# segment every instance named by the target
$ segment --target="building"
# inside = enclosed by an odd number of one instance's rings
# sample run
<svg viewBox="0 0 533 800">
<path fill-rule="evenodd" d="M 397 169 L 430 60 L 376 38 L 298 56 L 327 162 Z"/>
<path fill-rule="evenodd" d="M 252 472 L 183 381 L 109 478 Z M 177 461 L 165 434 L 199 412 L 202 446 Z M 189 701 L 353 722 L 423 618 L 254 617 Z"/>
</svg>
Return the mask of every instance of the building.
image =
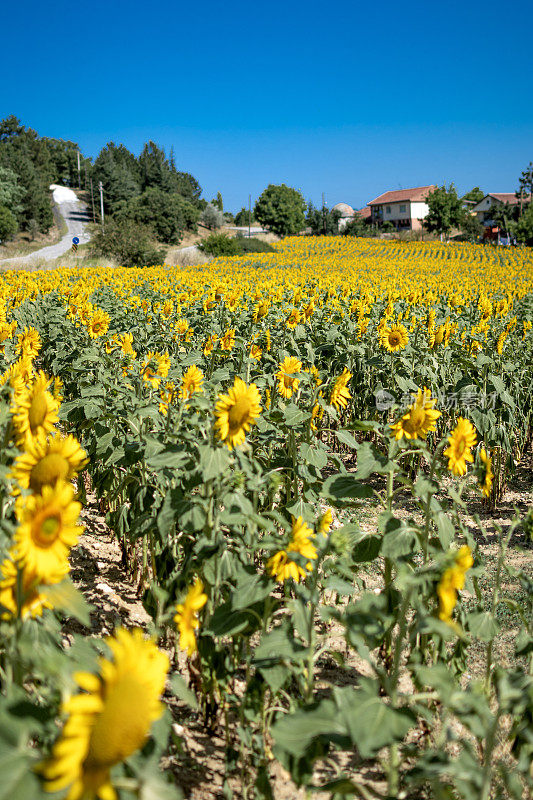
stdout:
<svg viewBox="0 0 533 800">
<path fill-rule="evenodd" d="M 422 220 L 427 216 L 429 209 L 426 201 L 427 197 L 437 186 L 434 185 L 425 186 L 386 192 L 367 204 L 371 212 L 371 219 L 373 224 L 381 224 L 386 221 L 390 222 L 399 230 L 422 230 Z"/>
<path fill-rule="evenodd" d="M 472 213 L 476 215 L 479 221 L 486 227 L 493 227 L 493 208 L 507 204 L 510 206 L 516 206 L 520 204 L 521 200 L 516 197 L 515 193 L 510 193 L 489 193 L 479 202 L 472 207 Z M 530 201 L 530 196 L 522 198 L 522 204 Z"/>
<path fill-rule="evenodd" d="M 338 226 L 339 231 L 343 229 L 354 217 L 356 213 L 350 205 L 346 203 L 340 202 L 333 206 L 332 211 L 338 211 L 340 215 Z"/>
</svg>

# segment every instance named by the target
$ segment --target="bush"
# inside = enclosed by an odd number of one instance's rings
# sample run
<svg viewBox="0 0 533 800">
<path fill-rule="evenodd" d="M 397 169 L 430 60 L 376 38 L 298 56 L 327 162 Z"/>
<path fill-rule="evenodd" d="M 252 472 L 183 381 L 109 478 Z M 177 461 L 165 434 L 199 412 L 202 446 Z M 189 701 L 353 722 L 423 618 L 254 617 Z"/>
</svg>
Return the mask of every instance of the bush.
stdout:
<svg viewBox="0 0 533 800">
<path fill-rule="evenodd" d="M 268 243 L 254 237 L 250 238 L 239 236 L 231 238 L 224 234 L 211 234 L 198 246 L 201 251 L 214 257 L 240 255 L 250 253 L 275 252 L 274 248 Z"/>
<path fill-rule="evenodd" d="M 224 256 L 231 256 L 240 254 L 241 251 L 238 244 L 237 239 L 230 238 L 224 234 L 211 234 L 200 244 L 198 246 L 199 250 L 204 253 L 215 257 Z"/>
<path fill-rule="evenodd" d="M 170 194 L 153 187 L 148 189 L 139 196 L 133 198 L 119 208 L 116 215 L 117 219 L 128 219 L 149 226 L 158 240 L 167 244 L 179 244 L 185 230 L 196 230 L 199 216 L 199 211 L 189 202 L 177 194 Z"/>
<path fill-rule="evenodd" d="M 155 248 L 151 240 L 152 233 L 149 227 L 135 222 L 129 219 L 117 220 L 112 219 L 106 223 L 104 232 L 100 231 L 91 239 L 91 249 L 95 255 L 111 258 L 123 266 L 134 267 L 157 265 L 163 262 L 165 255 L 165 250 Z"/>
<path fill-rule="evenodd" d="M 15 218 L 9 209 L 4 206 L 0 206 L 0 241 L 11 239 L 19 229 Z"/>
</svg>

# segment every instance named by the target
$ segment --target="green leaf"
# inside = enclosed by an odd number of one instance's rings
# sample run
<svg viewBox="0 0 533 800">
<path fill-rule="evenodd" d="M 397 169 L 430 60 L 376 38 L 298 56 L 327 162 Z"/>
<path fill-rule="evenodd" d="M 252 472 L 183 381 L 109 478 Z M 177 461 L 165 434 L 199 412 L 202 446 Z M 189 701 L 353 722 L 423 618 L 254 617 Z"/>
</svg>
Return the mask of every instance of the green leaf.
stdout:
<svg viewBox="0 0 533 800">
<path fill-rule="evenodd" d="M 492 641 L 498 633 L 500 629 L 498 624 L 493 615 L 487 610 L 482 612 L 470 612 L 467 616 L 467 624 L 469 632 L 481 641 L 488 642 Z"/>
<path fill-rule="evenodd" d="M 202 474 L 204 480 L 209 480 L 217 477 L 226 471 L 230 462 L 230 456 L 228 450 L 223 447 L 218 447 L 214 448 L 208 445 L 203 445 L 198 448 L 200 456 L 200 467 Z"/>
<path fill-rule="evenodd" d="M 372 488 L 368 485 L 362 483 L 353 475 L 347 475 L 340 473 L 329 477 L 325 482 L 323 486 L 323 496 L 328 499 L 334 501 L 344 501 L 356 499 L 366 499 L 373 496 Z"/>
<path fill-rule="evenodd" d="M 301 411 L 293 402 L 284 409 L 284 419 L 287 426 L 292 427 L 300 425 L 311 417 L 311 413 Z"/>
<path fill-rule="evenodd" d="M 170 686 L 173 693 L 190 707 L 194 709 L 198 708 L 197 700 L 194 693 L 187 685 L 183 677 L 178 673 L 174 673 L 170 681 Z"/>
<path fill-rule="evenodd" d="M 359 444 L 355 438 L 346 430 L 342 429 L 335 432 L 339 442 L 348 446 L 356 450 Z"/>
<path fill-rule="evenodd" d="M 66 579 L 59 583 L 54 585 L 41 587 L 40 591 L 52 605 L 54 609 L 62 612 L 65 616 L 75 618 L 85 626 L 89 628 L 91 624 L 90 617 L 90 613 L 93 607 L 88 603 L 83 595 L 74 585 L 70 579 Z"/>
<path fill-rule="evenodd" d="M 306 444 L 302 444 L 299 449 L 300 455 L 304 462 L 305 461 L 318 469 L 322 469 L 327 466 L 328 460 L 327 453 L 323 450 Z"/>
</svg>

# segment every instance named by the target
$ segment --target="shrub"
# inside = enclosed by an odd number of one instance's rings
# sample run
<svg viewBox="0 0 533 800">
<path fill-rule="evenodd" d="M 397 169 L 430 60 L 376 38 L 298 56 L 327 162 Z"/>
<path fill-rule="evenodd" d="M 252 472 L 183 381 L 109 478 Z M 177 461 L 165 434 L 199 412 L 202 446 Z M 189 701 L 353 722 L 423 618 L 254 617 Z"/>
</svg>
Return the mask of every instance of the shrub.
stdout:
<svg viewBox="0 0 533 800">
<path fill-rule="evenodd" d="M 204 253 L 215 257 L 224 256 L 231 256 L 240 254 L 241 251 L 239 247 L 237 239 L 231 238 L 224 234 L 211 234 L 197 247 Z"/>
<path fill-rule="evenodd" d="M 201 222 L 210 229 L 216 229 L 221 227 L 226 222 L 223 213 L 212 204 L 208 204 L 202 212 L 200 218 Z"/>
<path fill-rule="evenodd" d="M 123 266 L 135 267 L 162 264 L 166 250 L 155 248 L 151 240 L 152 233 L 149 227 L 137 223 L 132 220 L 125 219 L 123 220 L 111 220 L 106 223 L 104 232 L 100 231 L 94 236 L 91 242 L 91 249 L 95 255 L 111 258 Z"/>
</svg>

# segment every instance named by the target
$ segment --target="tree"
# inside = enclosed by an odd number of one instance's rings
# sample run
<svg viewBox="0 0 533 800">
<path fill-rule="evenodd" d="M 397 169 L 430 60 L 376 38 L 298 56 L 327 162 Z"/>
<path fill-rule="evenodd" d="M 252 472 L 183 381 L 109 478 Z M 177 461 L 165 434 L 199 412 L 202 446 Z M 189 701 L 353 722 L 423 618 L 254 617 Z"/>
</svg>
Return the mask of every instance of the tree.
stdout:
<svg viewBox="0 0 533 800">
<path fill-rule="evenodd" d="M 474 243 L 478 242 L 483 232 L 483 225 L 479 220 L 475 214 L 471 214 L 467 209 L 463 209 L 463 214 L 459 224 L 460 229 L 467 241 Z"/>
<path fill-rule="evenodd" d="M 313 235 L 335 235 L 339 233 L 339 221 L 342 215 L 339 209 L 329 210 L 324 206 L 320 209 L 316 208 L 311 201 L 308 205 L 306 220 L 307 226 L 310 228 Z"/>
<path fill-rule="evenodd" d="M 200 218 L 201 222 L 209 229 L 216 229 L 222 227 L 225 221 L 223 213 L 220 210 L 210 203 L 205 208 L 201 213 Z"/>
<path fill-rule="evenodd" d="M 17 232 L 18 226 L 15 218 L 9 209 L 2 205 L 0 205 L 0 241 L 10 240 L 15 234 Z"/>
<path fill-rule="evenodd" d="M 463 217 L 463 209 L 461 201 L 457 195 L 455 187 L 452 183 L 447 189 L 445 185 L 441 187 L 436 187 L 427 197 L 427 202 L 429 209 L 428 213 L 424 221 L 424 227 L 430 232 L 435 232 L 441 235 L 448 235 L 452 228 L 459 228 Z"/>
<path fill-rule="evenodd" d="M 154 247 L 151 240 L 151 229 L 130 219 L 119 220 L 111 219 L 106 222 L 104 231 L 97 232 L 91 241 L 91 249 L 95 255 L 111 258 L 123 266 L 130 267 L 136 267 L 157 265 L 163 263 L 165 251 Z"/>
<path fill-rule="evenodd" d="M 16 218 L 22 211 L 22 200 L 25 194 L 23 188 L 19 185 L 18 176 L 14 171 L 8 168 L 0 166 L 0 206 L 7 207 Z"/>
<path fill-rule="evenodd" d="M 518 205 L 511 205 L 508 203 L 501 203 L 493 206 L 491 211 L 493 222 L 502 231 L 510 235 L 515 235 L 515 231 L 520 212 Z"/>
<path fill-rule="evenodd" d="M 272 231 L 280 236 L 285 236 L 298 233 L 304 228 L 306 204 L 304 199 L 299 191 L 284 184 L 278 185 L 270 184 L 262 193 L 255 204 L 254 215 L 261 225 L 268 226 Z"/>
<path fill-rule="evenodd" d="M 222 212 L 224 211 L 223 200 L 221 193 L 218 190 L 216 197 L 212 200 L 211 201 L 211 205 L 215 206 L 218 210 Z"/>
<path fill-rule="evenodd" d="M 375 230 L 369 223 L 362 218 L 360 214 L 356 212 L 355 216 L 345 225 L 341 232 L 342 235 L 360 237 L 371 237 L 375 236 Z"/>
<path fill-rule="evenodd" d="M 519 178 L 519 188 L 516 193 L 517 197 L 521 198 L 529 196 L 531 204 L 531 197 L 533 194 L 533 162 L 530 162 L 528 166 L 521 174 Z M 523 209 L 521 205 L 521 213 Z"/>
<path fill-rule="evenodd" d="M 95 188 L 101 180 L 103 185 L 104 195 L 104 209 L 107 214 L 114 214 L 121 205 L 140 193 L 141 189 L 140 169 L 135 156 L 123 145 L 116 146 L 113 142 L 109 142 L 100 152 L 94 164 L 92 175 Z"/>
<path fill-rule="evenodd" d="M 185 230 L 196 230 L 199 214 L 198 209 L 179 195 L 166 193 L 160 189 L 152 187 L 139 196 L 133 198 L 127 203 L 118 208 L 116 215 L 118 219 L 130 219 L 149 226 L 158 240 L 168 244 L 178 244 L 181 240 Z"/>
<path fill-rule="evenodd" d="M 475 204 L 479 203 L 483 198 L 484 198 L 485 194 L 479 187 L 475 187 L 460 198 L 464 201 L 470 201 Z"/>
<path fill-rule="evenodd" d="M 239 212 L 235 215 L 234 220 L 234 224 L 239 227 L 244 227 L 249 225 L 249 215 L 250 217 L 250 224 L 253 224 L 255 220 L 254 216 L 253 211 L 250 212 L 248 208 L 242 207 Z"/>
<path fill-rule="evenodd" d="M 529 246 L 533 246 L 533 204 L 529 203 L 525 210 L 520 217 L 516 224 L 515 231 L 515 235 L 518 241 Z"/>
</svg>

